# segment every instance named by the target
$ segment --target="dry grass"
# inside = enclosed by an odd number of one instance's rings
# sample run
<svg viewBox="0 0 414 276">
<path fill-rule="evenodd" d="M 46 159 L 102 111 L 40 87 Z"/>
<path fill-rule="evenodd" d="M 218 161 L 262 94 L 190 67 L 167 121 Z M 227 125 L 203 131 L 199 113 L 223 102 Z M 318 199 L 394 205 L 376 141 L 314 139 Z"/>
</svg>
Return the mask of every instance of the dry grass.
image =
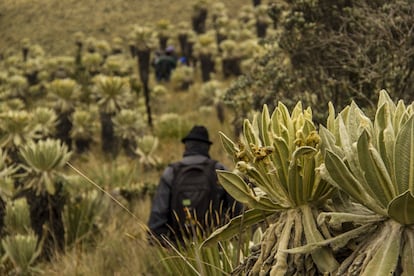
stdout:
<svg viewBox="0 0 414 276">
<path fill-rule="evenodd" d="M 130 214 L 113 201 L 111 210 L 105 217 L 109 218 L 103 226 L 94 246 L 83 245 L 73 248 L 69 248 L 65 254 L 57 257 L 53 262 L 41 264 L 42 275 L 60 276 L 85 275 L 97 276 L 106 275 L 158 275 L 160 269 L 162 269 L 156 248 L 149 246 L 145 233 L 145 225 L 148 220 L 151 204 L 150 198 L 146 197 L 131 206 L 122 198 L 118 198 L 122 204 L 134 214 Z M 223 125 L 219 122 L 214 109 L 206 113 L 200 114 L 199 92 L 201 87 L 201 83 L 197 83 L 187 91 L 171 91 L 159 99 L 163 104 L 159 108 L 159 114 L 170 112 L 175 112 L 182 115 L 193 124 L 203 124 L 208 127 L 213 145 L 210 152 L 212 157 L 222 162 L 231 169 L 232 164 L 230 159 L 226 156 L 221 144 L 218 132 L 222 131 L 228 135 L 232 133 L 231 125 L 227 120 Z M 89 178 L 109 191 L 114 183 L 123 182 L 119 175 L 121 170 L 128 170 L 135 166 L 134 161 L 125 156 L 120 156 L 115 160 L 105 159 L 98 148 L 94 148 L 92 153 L 83 159 L 77 159 L 72 163 Z M 165 165 L 181 158 L 184 148 L 180 140 L 164 140 L 159 146 L 157 154 Z M 156 184 L 162 171 L 151 171 L 139 170 L 134 173 L 139 180 Z M 159 264 L 156 272 L 153 266 Z M 90 182 L 90 189 L 95 189 Z M 228 119 L 232 118 L 229 113 Z"/>
<path fill-rule="evenodd" d="M 115 37 L 125 38 L 133 24 L 151 25 L 160 19 L 167 19 L 174 24 L 184 21 L 190 22 L 192 1 L 182 0 L 175 1 L 159 0 L 152 1 L 142 0 L 87 0 L 83 1 L 73 0 L 0 0 L 0 55 L 5 54 L 7 49 L 19 50 L 21 40 L 27 38 L 33 43 L 38 44 L 50 55 L 74 54 L 74 33 L 81 31 L 86 35 L 110 41 Z M 143 228 L 148 219 L 150 207 L 150 199 L 146 198 L 133 209 L 133 216 L 115 204 L 111 214 L 113 218 L 102 230 L 102 239 L 98 237 L 96 246 L 92 248 L 72 248 L 49 264 L 41 264 L 45 275 L 152 275 L 149 265 L 158 261 L 147 259 L 154 256 L 147 244 Z M 226 121 L 221 124 L 214 109 L 200 113 L 199 93 L 201 86 L 199 79 L 200 72 L 196 72 L 197 82 L 187 91 L 170 91 L 161 99 L 157 99 L 157 103 L 155 117 L 160 114 L 171 112 L 179 114 L 186 118 L 190 124 L 203 124 L 208 128 L 213 145 L 210 152 L 212 157 L 224 163 L 227 167 L 231 168 L 232 163 L 223 150 L 218 133 L 220 130 L 229 135 L 233 132 L 231 122 L 232 114 L 228 110 Z M 81 158 L 73 161 L 74 165 L 94 181 L 102 180 L 104 186 L 110 185 L 112 172 L 105 169 L 115 164 L 132 165 L 130 160 L 123 157 L 117 160 L 106 160 L 100 153 L 100 149 L 97 144 L 92 158 Z M 183 147 L 180 141 L 171 140 L 161 142 L 157 153 L 165 164 L 181 159 Z M 228 8 L 230 14 L 236 14 L 242 5 L 251 5 L 250 1 L 234 0 L 222 1 Z M 143 181 L 156 183 L 162 171 L 142 172 L 140 176 Z M 211 4 L 217 1 L 210 1 Z"/>
<path fill-rule="evenodd" d="M 151 25 L 161 19 L 167 19 L 173 24 L 183 21 L 190 22 L 193 1 L 181 0 L 174 1 L 164 0 L 147 1 L 143 0 L 87 0 L 83 1 L 75 0 L 1 0 L 0 6 L 0 53 L 6 49 L 18 47 L 22 39 L 27 38 L 34 43 L 41 45 L 49 54 L 61 54 L 71 51 L 74 40 L 73 36 L 76 32 L 81 31 L 88 36 L 92 36 L 110 41 L 115 37 L 125 38 L 130 30 L 132 25 L 136 24 Z M 237 11 L 241 5 L 245 5 L 247 1 L 237 0 L 228 0 L 223 1 L 229 9 L 230 13 Z"/>
<path fill-rule="evenodd" d="M 71 249 L 63 255 L 56 257 L 56 259 L 43 267 L 43 275 L 58 276 L 87 275 L 93 276 L 116 275 L 147 275 L 151 269 L 149 260 L 153 249 L 149 247 L 144 236 L 143 225 L 147 219 L 149 211 L 150 203 L 148 198 L 139 203 L 139 208 L 134 209 L 135 218 L 114 206 L 114 210 L 111 213 L 112 219 L 109 225 L 104 228 L 102 235 L 104 239 L 98 241 L 95 249 L 87 251 L 85 248 L 77 247 Z"/>
</svg>

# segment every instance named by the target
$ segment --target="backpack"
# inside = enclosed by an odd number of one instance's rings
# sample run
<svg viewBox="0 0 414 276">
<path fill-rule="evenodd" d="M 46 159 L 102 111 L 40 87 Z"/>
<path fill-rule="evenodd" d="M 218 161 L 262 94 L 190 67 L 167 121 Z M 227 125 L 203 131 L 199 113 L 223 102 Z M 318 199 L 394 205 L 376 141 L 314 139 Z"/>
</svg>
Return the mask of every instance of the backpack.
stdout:
<svg viewBox="0 0 414 276">
<path fill-rule="evenodd" d="M 217 184 L 216 165 L 217 161 L 209 159 L 203 162 L 196 164 L 185 164 L 178 162 L 171 165 L 173 168 L 174 178 L 172 186 L 170 206 L 172 215 L 171 222 L 172 230 L 176 236 L 188 235 L 194 231 L 194 226 L 204 232 L 205 228 L 211 226 L 211 218 L 220 207 L 220 199 L 222 194 Z"/>
</svg>

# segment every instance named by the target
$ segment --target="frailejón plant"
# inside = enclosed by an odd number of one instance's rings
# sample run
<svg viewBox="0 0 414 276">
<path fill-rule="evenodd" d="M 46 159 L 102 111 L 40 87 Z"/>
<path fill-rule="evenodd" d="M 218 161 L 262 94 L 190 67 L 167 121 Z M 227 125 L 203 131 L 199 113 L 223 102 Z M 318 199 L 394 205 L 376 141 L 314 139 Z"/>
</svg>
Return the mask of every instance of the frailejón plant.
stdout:
<svg viewBox="0 0 414 276">
<path fill-rule="evenodd" d="M 35 190 L 37 194 L 46 192 L 53 195 L 55 192 L 55 181 L 59 174 L 59 170 L 69 161 L 71 154 L 66 145 L 61 143 L 59 140 L 49 139 L 41 140 L 37 142 L 30 142 L 24 145 L 20 149 L 20 154 L 22 158 L 27 165 L 28 181 L 24 183 L 24 188 L 31 188 Z"/>
<path fill-rule="evenodd" d="M 255 116 L 251 123 L 247 118 L 244 122 L 243 134 L 240 143 L 234 143 L 225 134 L 221 133 L 222 141 L 225 149 L 233 158 L 236 164 L 234 172 L 224 171 L 218 171 L 219 181 L 234 198 L 248 206 L 249 210 L 244 214 L 233 219 L 230 223 L 214 232 L 203 244 L 207 245 L 234 236 L 242 230 L 268 217 L 269 226 L 264 233 L 259 252 L 253 252 L 253 266 L 247 260 L 237 273 L 252 275 L 306 275 L 319 272 L 328 273 L 335 271 L 338 265 L 330 248 L 320 248 L 310 254 L 298 255 L 289 255 L 283 251 L 291 247 L 295 247 L 324 240 L 328 234 L 326 230 L 326 225 L 317 226 L 316 221 L 317 214 L 322 210 L 325 200 L 329 198 L 335 189 L 321 178 L 316 168 L 322 164 L 322 157 L 319 150 L 320 138 L 312 121 L 312 113 L 310 108 L 303 110 L 302 105 L 299 101 L 290 115 L 284 104 L 279 103 L 271 115 L 266 105 L 261 113 Z"/>
<path fill-rule="evenodd" d="M 353 102 L 339 113 L 337 117 L 331 104 L 327 128 L 322 127 L 320 133 L 323 143 L 322 151 L 325 157 L 325 163 L 321 168 L 321 176 L 327 181 L 349 195 L 355 206 L 360 206 L 342 212 L 324 213 L 320 215 L 320 222 L 327 221 L 336 226 L 344 222 L 351 222 L 358 228 L 365 228 L 363 232 L 353 236 L 360 241 L 354 251 L 338 268 L 337 275 L 414 275 L 414 265 L 413 261 L 414 251 L 414 121 L 413 104 L 407 106 L 401 101 L 395 104 L 384 89 L 380 94 L 374 120 L 369 119 L 359 107 Z M 344 246 L 350 233 L 345 233 L 324 243 L 336 246 Z"/>
</svg>

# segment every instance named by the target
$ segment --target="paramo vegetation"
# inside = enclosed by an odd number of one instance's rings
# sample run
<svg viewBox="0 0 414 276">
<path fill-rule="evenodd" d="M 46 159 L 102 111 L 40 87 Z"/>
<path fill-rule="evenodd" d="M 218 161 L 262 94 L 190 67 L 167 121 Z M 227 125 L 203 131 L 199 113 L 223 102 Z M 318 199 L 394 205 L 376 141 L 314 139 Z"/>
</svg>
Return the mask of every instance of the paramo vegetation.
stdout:
<svg viewBox="0 0 414 276">
<path fill-rule="evenodd" d="M 414 67 L 413 4 L 409 1 L 328 1 L 320 0 L 231 2 L 232 11 L 225 1 L 191 1 L 189 19 L 174 23 L 165 17 L 128 25 L 127 30 L 105 39 L 97 38 L 80 30 L 67 43 L 67 53 L 51 55 L 35 41 L 27 39 L 0 52 L 0 274 L 9 275 L 414 275 L 414 118 L 413 103 Z M 229 170 L 218 172 L 221 185 L 245 206 L 244 213 L 215 231 L 206 239 L 194 239 L 179 247 L 164 248 L 147 243 L 145 223 L 149 212 L 149 202 L 163 168 L 177 158 L 179 141 L 194 124 L 204 124 L 209 128 L 214 144 L 213 157 L 224 160 Z M 170 82 L 156 82 L 152 64 L 156 50 L 164 49 L 173 44 L 177 55 L 186 57 L 189 64 L 181 64 L 173 71 Z"/>
</svg>

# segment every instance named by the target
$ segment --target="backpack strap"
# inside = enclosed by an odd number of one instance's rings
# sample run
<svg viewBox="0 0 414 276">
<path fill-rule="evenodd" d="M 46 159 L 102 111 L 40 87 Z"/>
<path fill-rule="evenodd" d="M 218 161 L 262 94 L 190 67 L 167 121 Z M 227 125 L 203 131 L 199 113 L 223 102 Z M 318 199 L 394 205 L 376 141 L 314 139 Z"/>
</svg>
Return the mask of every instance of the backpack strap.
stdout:
<svg viewBox="0 0 414 276">
<path fill-rule="evenodd" d="M 214 172 L 214 173 L 210 175 L 211 185 L 213 185 L 212 189 L 213 191 L 217 191 L 217 177 L 215 172 L 216 168 L 217 161 L 209 158 L 202 162 L 205 163 L 207 167 L 208 165 L 211 172 L 215 171 Z"/>
<path fill-rule="evenodd" d="M 169 165 L 172 169 L 173 173 L 172 171 L 172 176 L 171 189 L 175 188 L 174 187 L 175 182 L 176 184 L 176 179 L 177 173 L 180 167 L 187 165 L 183 163 L 184 162 L 178 161 L 170 164 Z"/>
</svg>

